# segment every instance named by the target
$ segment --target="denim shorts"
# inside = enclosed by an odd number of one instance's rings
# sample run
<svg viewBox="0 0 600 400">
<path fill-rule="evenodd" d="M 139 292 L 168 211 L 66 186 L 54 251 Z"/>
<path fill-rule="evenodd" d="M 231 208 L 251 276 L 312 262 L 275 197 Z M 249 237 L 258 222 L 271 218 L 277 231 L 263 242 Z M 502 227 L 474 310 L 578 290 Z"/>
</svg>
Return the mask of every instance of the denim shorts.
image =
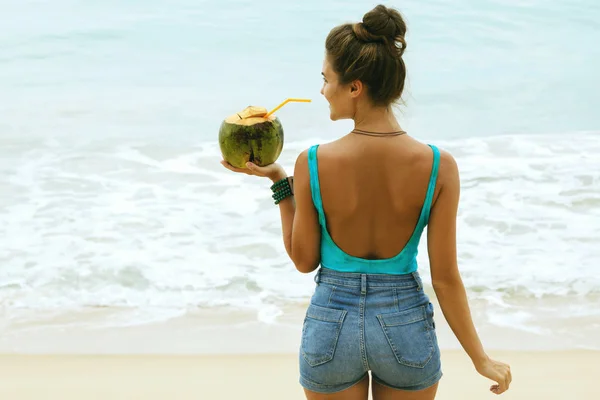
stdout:
<svg viewBox="0 0 600 400">
<path fill-rule="evenodd" d="M 426 389 L 440 380 L 442 375 L 439 349 L 433 316 L 433 307 L 423 289 L 421 280 L 417 272 L 404 275 L 367 274 L 340 272 L 321 267 L 315 275 L 316 288 L 311 298 L 303 324 L 299 356 L 300 384 L 308 390 L 323 393 L 333 393 L 347 389 L 359 382 L 370 372 L 373 380 L 378 383 L 392 388 L 410 391 Z"/>
</svg>

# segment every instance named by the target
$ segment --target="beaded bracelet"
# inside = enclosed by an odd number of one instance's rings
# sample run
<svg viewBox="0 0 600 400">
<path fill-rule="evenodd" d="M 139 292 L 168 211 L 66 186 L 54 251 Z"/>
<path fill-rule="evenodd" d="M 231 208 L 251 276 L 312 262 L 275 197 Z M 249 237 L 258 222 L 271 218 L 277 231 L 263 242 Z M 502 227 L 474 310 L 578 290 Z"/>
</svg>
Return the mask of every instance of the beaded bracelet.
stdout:
<svg viewBox="0 0 600 400">
<path fill-rule="evenodd" d="M 273 192 L 272 196 L 275 201 L 276 206 L 284 199 L 290 196 L 293 196 L 293 190 L 290 181 L 291 181 L 293 185 L 293 177 L 286 177 L 276 182 L 270 187 Z"/>
<path fill-rule="evenodd" d="M 282 200 L 294 194 L 290 184 L 290 178 L 293 182 L 293 177 L 289 178 L 283 178 L 282 180 L 278 181 L 273 185 L 271 187 L 272 191 L 274 192 L 272 197 L 275 201 L 275 204 L 279 204 Z"/>
</svg>

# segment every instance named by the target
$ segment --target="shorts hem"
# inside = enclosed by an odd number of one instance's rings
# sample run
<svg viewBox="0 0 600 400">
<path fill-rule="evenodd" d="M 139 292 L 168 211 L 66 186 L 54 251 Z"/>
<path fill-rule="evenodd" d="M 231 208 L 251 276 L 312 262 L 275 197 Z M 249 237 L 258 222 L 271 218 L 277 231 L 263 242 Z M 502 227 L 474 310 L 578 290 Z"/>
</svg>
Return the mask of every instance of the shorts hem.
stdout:
<svg viewBox="0 0 600 400">
<path fill-rule="evenodd" d="M 357 380 L 353 382 L 336 385 L 325 385 L 314 382 L 300 376 L 299 381 L 301 386 L 306 389 L 314 392 L 326 394 L 330 394 L 342 391 L 348 389 L 362 381 L 368 374 L 368 371 Z"/>
<path fill-rule="evenodd" d="M 440 381 L 443 375 L 442 371 L 440 369 L 435 375 L 428 379 L 415 385 L 402 387 L 398 386 L 391 385 L 382 381 L 373 374 L 372 373 L 372 377 L 373 381 L 379 384 L 393 389 L 407 391 L 417 391 L 424 390 L 432 386 Z"/>
</svg>

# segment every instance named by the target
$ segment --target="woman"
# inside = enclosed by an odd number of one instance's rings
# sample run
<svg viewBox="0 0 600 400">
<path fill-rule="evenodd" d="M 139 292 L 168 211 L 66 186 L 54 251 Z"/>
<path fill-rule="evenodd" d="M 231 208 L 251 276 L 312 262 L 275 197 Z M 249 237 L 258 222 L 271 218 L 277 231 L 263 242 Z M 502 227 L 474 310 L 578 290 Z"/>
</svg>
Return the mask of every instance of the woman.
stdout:
<svg viewBox="0 0 600 400">
<path fill-rule="evenodd" d="M 309 273 L 321 266 L 315 275 L 316 287 L 304 320 L 299 358 L 301 383 L 308 399 L 367 399 L 371 371 L 373 399 L 423 400 L 434 399 L 442 374 L 432 306 L 424 291 L 417 269 L 416 254 L 423 228 L 428 225 L 427 241 L 433 287 L 445 318 L 479 373 L 497 382 L 490 390 L 498 395 L 507 390 L 512 379 L 509 366 L 491 359 L 485 353 L 472 322 L 465 291 L 457 266 L 456 245 L 456 220 L 460 186 L 457 166 L 451 154 L 411 138 L 402 130 L 391 109 L 403 92 L 406 70 L 402 57 L 405 47 L 406 25 L 396 10 L 379 5 L 364 15 L 362 23 L 337 25 L 328 35 L 322 73 L 324 82 L 321 93 L 329 102 L 331 120 L 353 118 L 355 129 L 338 140 L 304 150 L 297 159 L 293 177 L 288 177 L 282 167 L 276 163 L 262 168 L 248 162 L 247 168 L 237 169 L 223 161 L 223 165 L 232 171 L 270 178 L 273 182 L 273 197 L 279 206 L 286 251 L 300 272 Z"/>
</svg>

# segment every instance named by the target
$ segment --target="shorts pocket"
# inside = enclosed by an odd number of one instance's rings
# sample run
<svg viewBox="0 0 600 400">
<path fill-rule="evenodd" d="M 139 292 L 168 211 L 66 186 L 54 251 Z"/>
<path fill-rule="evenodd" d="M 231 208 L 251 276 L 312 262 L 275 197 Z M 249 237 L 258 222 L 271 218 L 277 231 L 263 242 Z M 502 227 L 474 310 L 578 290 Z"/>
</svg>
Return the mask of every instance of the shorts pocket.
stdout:
<svg viewBox="0 0 600 400">
<path fill-rule="evenodd" d="M 317 366 L 328 362 L 332 360 L 334 355 L 342 325 L 348 311 L 329 308 L 310 304 L 307 311 L 302 330 L 301 351 L 303 357 L 310 366 Z"/>
<path fill-rule="evenodd" d="M 399 363 L 411 367 L 424 368 L 433 356 L 434 352 L 434 343 L 432 337 L 432 327 L 427 316 L 427 306 L 422 306 L 394 313 L 376 315 L 379 321 L 385 336 L 396 358 Z"/>
</svg>

